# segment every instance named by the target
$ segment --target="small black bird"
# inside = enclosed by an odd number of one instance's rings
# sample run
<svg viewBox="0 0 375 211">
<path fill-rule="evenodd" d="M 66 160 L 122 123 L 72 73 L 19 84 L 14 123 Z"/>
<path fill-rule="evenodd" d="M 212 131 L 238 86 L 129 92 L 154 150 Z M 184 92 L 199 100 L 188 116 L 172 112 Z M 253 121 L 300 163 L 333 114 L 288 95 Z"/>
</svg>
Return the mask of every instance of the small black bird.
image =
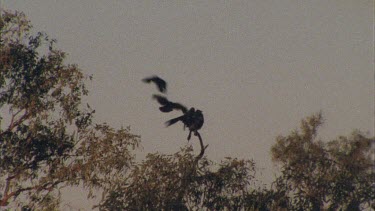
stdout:
<svg viewBox="0 0 375 211">
<path fill-rule="evenodd" d="M 189 128 L 189 134 L 187 139 L 190 140 L 191 136 L 191 134 L 193 131 L 195 136 L 199 135 L 198 134 L 197 131 L 202 128 L 202 127 L 204 123 L 204 119 L 203 114 L 201 110 L 196 110 L 194 114 L 192 115 L 190 123 L 187 127 Z"/>
<path fill-rule="evenodd" d="M 175 109 L 176 110 L 180 110 L 184 113 L 186 113 L 188 111 L 186 107 L 183 105 L 179 103 L 175 103 L 170 101 L 165 97 L 160 95 L 153 95 L 153 98 L 157 100 L 159 104 L 163 105 L 160 108 L 159 106 L 160 111 L 165 112 L 170 112 Z"/>
<path fill-rule="evenodd" d="M 164 80 L 159 77 L 155 75 L 147 78 L 142 79 L 143 82 L 148 83 L 152 82 L 156 84 L 160 92 L 165 93 L 166 93 L 167 89 L 167 84 Z"/>
<path fill-rule="evenodd" d="M 165 123 L 167 127 L 171 125 L 176 123 L 176 122 L 180 121 L 184 124 L 184 128 L 187 127 L 189 128 L 189 134 L 187 139 L 190 140 L 191 136 L 191 133 L 194 132 L 194 135 L 197 135 L 197 131 L 203 126 L 204 120 L 203 114 L 201 110 L 195 110 L 195 108 L 191 108 L 183 115 L 176 118 L 174 118 L 170 120 Z"/>
</svg>

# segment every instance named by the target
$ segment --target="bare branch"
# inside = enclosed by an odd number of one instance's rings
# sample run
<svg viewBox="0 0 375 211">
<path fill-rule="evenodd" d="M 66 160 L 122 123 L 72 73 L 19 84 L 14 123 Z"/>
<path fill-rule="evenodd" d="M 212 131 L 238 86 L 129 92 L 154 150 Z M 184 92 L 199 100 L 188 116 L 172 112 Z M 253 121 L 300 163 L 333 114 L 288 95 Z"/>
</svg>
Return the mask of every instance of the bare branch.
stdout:
<svg viewBox="0 0 375 211">
<path fill-rule="evenodd" d="M 195 165 L 197 165 L 199 160 L 203 157 L 205 150 L 208 146 L 209 145 L 204 146 L 202 138 L 199 132 L 197 131 L 196 130 L 196 134 L 198 137 L 200 142 L 201 150 L 199 155 L 197 155 L 197 157 L 195 159 Z"/>
</svg>

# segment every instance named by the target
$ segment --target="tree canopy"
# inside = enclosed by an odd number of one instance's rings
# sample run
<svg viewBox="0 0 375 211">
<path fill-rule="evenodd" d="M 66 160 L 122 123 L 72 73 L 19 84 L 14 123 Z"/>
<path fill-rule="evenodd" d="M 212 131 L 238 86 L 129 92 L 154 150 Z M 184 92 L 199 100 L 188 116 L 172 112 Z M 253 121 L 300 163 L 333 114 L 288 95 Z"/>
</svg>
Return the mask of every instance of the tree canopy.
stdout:
<svg viewBox="0 0 375 211">
<path fill-rule="evenodd" d="M 336 140 L 325 142 L 318 139 L 318 128 L 322 125 L 323 121 L 321 113 L 320 113 L 302 120 L 300 131 L 293 131 L 289 136 L 280 136 L 276 138 L 276 143 L 271 149 L 274 162 L 280 163 L 281 169 L 281 174 L 277 186 L 278 190 L 283 190 L 289 199 L 289 207 L 298 210 L 360 210 L 366 207 L 374 206 L 375 192 L 374 180 L 375 176 L 373 159 L 374 153 L 373 149 L 375 142 L 375 138 L 370 138 L 360 131 L 355 131 L 348 137 L 341 136 Z"/>
<path fill-rule="evenodd" d="M 45 202 L 51 203 L 51 199 L 58 195 L 58 188 L 64 185 L 76 185 L 81 184 L 89 188 L 99 187 L 106 188 L 112 179 L 126 172 L 131 164 L 133 157 L 131 150 L 138 146 L 139 137 L 130 133 L 129 128 L 114 129 L 106 124 L 95 124 L 93 120 L 94 110 L 88 105 L 82 106 L 82 97 L 88 94 L 84 81 L 89 78 L 75 65 L 64 63 L 66 53 L 55 48 L 55 40 L 51 39 L 45 34 L 40 32 L 35 35 L 30 34 L 31 25 L 23 13 L 15 12 L 1 11 L 0 22 L 0 143 L 0 206 L 5 206 L 14 200 L 20 206 L 26 206 L 31 209 L 36 207 L 41 208 Z"/>
<path fill-rule="evenodd" d="M 255 177 L 256 167 L 254 162 L 250 160 L 241 160 L 233 158 L 226 158 L 220 163 L 215 163 L 204 156 L 194 155 L 191 147 L 183 148 L 178 152 L 172 155 L 164 155 L 157 153 L 149 154 L 144 161 L 135 166 L 128 179 L 119 184 L 107 197 L 101 205 L 103 210 L 171 210 L 171 207 L 178 205 L 179 210 L 318 210 L 360 210 L 371 207 L 375 196 L 373 164 L 371 147 L 375 140 L 368 137 L 360 131 L 355 131 L 348 137 L 341 136 L 336 140 L 324 142 L 318 139 L 318 129 L 322 124 L 322 114 L 318 113 L 302 120 L 300 130 L 292 131 L 288 136 L 279 136 L 271 150 L 273 160 L 280 166 L 281 173 L 275 180 L 270 188 L 261 187 L 257 186 Z M 182 195 L 182 201 L 175 197 Z M 194 161 L 200 161 L 193 165 Z"/>
</svg>

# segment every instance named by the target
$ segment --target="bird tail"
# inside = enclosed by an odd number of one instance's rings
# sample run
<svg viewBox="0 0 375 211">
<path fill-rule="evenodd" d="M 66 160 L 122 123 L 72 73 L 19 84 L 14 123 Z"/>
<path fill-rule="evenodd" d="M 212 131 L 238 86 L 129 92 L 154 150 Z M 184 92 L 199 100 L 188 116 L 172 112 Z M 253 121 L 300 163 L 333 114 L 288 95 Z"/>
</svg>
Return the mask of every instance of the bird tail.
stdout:
<svg viewBox="0 0 375 211">
<path fill-rule="evenodd" d="M 165 124 L 167 127 L 174 124 L 179 121 L 183 119 L 181 118 L 184 116 L 182 116 L 175 118 L 171 119 L 166 122 L 165 123 Z"/>
</svg>

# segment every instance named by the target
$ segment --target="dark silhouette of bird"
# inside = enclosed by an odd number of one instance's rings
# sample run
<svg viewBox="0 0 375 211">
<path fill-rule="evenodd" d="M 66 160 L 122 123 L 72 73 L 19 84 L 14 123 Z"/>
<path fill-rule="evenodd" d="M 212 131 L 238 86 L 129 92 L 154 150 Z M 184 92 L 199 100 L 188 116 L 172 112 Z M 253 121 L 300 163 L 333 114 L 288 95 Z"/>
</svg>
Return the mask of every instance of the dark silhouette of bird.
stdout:
<svg viewBox="0 0 375 211">
<path fill-rule="evenodd" d="M 142 79 L 143 82 L 148 83 L 152 82 L 155 83 L 160 92 L 165 93 L 166 93 L 167 89 L 167 84 L 164 80 L 159 77 L 155 75 L 147 78 Z"/>
<path fill-rule="evenodd" d="M 193 114 L 189 123 L 190 124 L 186 126 L 189 128 L 189 134 L 187 139 L 190 140 L 191 136 L 191 133 L 194 132 L 194 135 L 197 136 L 198 134 L 197 130 L 201 129 L 204 123 L 204 119 L 203 114 L 201 110 L 196 110 Z"/>
<path fill-rule="evenodd" d="M 199 136 L 198 130 L 200 130 L 204 123 L 204 119 L 203 114 L 201 110 L 197 110 L 193 107 L 188 110 L 185 106 L 179 103 L 169 101 L 165 96 L 153 94 L 153 98 L 160 104 L 159 110 L 166 113 L 170 112 L 174 110 L 178 110 L 182 111 L 183 115 L 175 118 L 171 119 L 165 123 L 167 127 L 176 123 L 180 120 L 183 124 L 185 130 L 186 126 L 189 130 L 189 134 L 187 139 L 190 140 L 193 131 L 195 136 Z M 151 83 L 151 82 L 155 83 L 160 92 L 166 93 L 167 89 L 167 83 L 162 79 L 156 75 L 148 77 L 141 80 L 146 83 Z"/>
<path fill-rule="evenodd" d="M 185 113 L 183 115 L 169 120 L 165 123 L 167 127 L 176 123 L 179 121 L 181 121 L 184 125 L 184 129 L 185 127 L 189 128 L 189 134 L 187 139 L 190 140 L 191 136 L 191 133 L 194 132 L 194 135 L 198 135 L 197 132 L 203 126 L 204 120 L 203 114 L 201 110 L 196 110 L 193 107 L 190 109 Z"/>
<path fill-rule="evenodd" d="M 188 111 L 186 107 L 183 105 L 182 104 L 169 101 L 166 97 L 159 95 L 153 95 L 153 98 L 157 100 L 159 104 L 163 105 L 160 107 L 159 108 L 160 111 L 165 112 L 170 112 L 174 110 L 180 110 L 184 113 L 186 113 Z"/>
<path fill-rule="evenodd" d="M 193 108 L 191 108 L 181 116 L 171 119 L 166 122 L 165 123 L 165 124 L 167 127 L 176 123 L 179 121 L 180 121 L 185 125 L 183 126 L 188 126 L 192 120 L 193 115 L 195 112 L 195 108 L 191 107 Z"/>
</svg>

